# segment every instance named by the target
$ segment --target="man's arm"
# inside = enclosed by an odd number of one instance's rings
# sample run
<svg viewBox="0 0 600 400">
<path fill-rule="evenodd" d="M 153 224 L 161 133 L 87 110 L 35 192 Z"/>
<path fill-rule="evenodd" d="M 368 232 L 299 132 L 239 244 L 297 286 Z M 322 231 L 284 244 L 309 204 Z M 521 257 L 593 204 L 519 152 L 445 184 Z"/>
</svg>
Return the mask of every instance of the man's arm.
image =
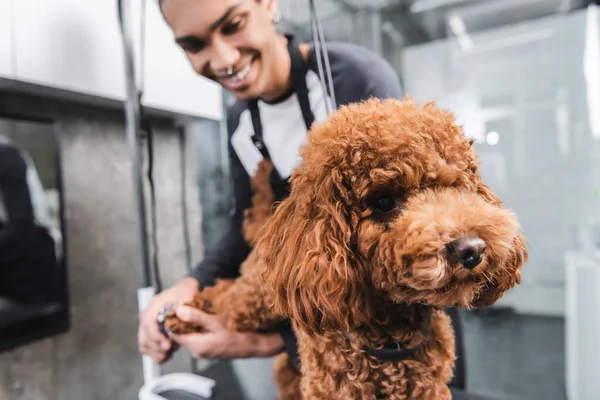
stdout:
<svg viewBox="0 0 600 400">
<path fill-rule="evenodd" d="M 149 355 L 158 363 L 162 363 L 169 359 L 173 351 L 177 349 L 159 330 L 156 321 L 157 313 L 167 304 L 177 304 L 189 302 L 201 287 L 211 286 L 217 278 L 236 277 L 239 273 L 239 266 L 250 250 L 241 234 L 241 224 L 244 210 L 251 202 L 249 179 L 230 145 L 229 150 L 234 187 L 235 206 L 230 219 L 230 228 L 216 247 L 207 252 L 205 259 L 186 277 L 178 283 L 156 295 L 140 316 L 140 322 L 138 332 L 138 340 L 141 353 Z M 228 129 L 230 137 L 234 126 L 231 111 L 228 115 Z"/>
<path fill-rule="evenodd" d="M 380 99 L 391 98 L 402 100 L 404 96 L 404 92 L 401 86 L 398 76 L 389 63 L 379 56 L 374 55 L 372 60 L 365 66 L 366 72 L 363 76 L 363 94 L 364 98 L 375 97 Z"/>
<path fill-rule="evenodd" d="M 233 180 L 233 190 L 235 203 L 233 213 L 231 217 L 229 230 L 222 238 L 214 249 L 210 249 L 201 263 L 199 263 L 190 275 L 198 280 L 201 288 L 214 285 L 215 279 L 235 278 L 239 276 L 239 268 L 241 264 L 247 257 L 251 251 L 250 247 L 243 237 L 242 231 L 243 211 L 251 206 L 251 192 L 248 176 L 241 163 L 230 146 L 231 172 Z"/>
<path fill-rule="evenodd" d="M 333 77 L 336 99 L 339 106 L 361 101 L 373 97 L 382 99 L 389 98 L 403 99 L 404 95 L 398 76 L 390 64 L 382 57 L 376 53 L 361 46 L 347 43 L 331 43 L 328 47 L 329 55 Z M 309 68 L 317 74 L 318 70 L 316 53 L 313 46 L 309 59 Z"/>
<path fill-rule="evenodd" d="M 242 225 L 245 209 L 250 208 L 252 204 L 252 192 L 250 186 L 250 179 L 240 160 L 231 144 L 231 138 L 238 125 L 241 112 L 245 107 L 243 103 L 236 103 L 228 112 L 227 122 L 228 138 L 228 150 L 233 189 L 234 206 L 230 218 L 230 225 L 228 230 L 215 247 L 207 251 L 204 258 L 193 270 L 189 275 L 198 281 L 201 289 L 208 286 L 213 286 L 216 279 L 235 278 L 239 276 L 239 269 L 241 264 L 250 253 L 251 249 L 249 245 L 244 239 L 242 231 Z"/>
</svg>

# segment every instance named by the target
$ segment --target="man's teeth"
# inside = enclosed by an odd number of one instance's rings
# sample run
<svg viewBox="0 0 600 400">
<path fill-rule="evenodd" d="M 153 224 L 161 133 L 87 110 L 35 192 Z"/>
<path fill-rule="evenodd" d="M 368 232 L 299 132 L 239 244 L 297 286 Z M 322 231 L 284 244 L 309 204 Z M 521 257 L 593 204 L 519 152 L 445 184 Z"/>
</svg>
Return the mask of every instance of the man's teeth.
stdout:
<svg viewBox="0 0 600 400">
<path fill-rule="evenodd" d="M 233 82 L 235 82 L 243 79 L 247 76 L 251 69 L 251 64 L 250 64 L 244 68 L 234 75 L 227 79 Z"/>
</svg>

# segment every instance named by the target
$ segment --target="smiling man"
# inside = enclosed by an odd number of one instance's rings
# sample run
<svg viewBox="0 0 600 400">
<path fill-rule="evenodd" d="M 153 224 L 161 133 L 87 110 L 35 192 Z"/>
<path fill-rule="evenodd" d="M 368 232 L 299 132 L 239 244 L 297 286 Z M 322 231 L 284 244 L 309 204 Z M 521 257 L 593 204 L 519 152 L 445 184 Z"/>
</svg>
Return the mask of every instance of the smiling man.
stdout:
<svg viewBox="0 0 600 400">
<path fill-rule="evenodd" d="M 284 37 L 274 33 L 273 20 L 276 14 L 276 2 L 231 1 L 212 2 L 203 0 L 197 1 L 163 0 L 162 5 L 165 18 L 172 28 L 177 42 L 185 52 L 195 71 L 199 74 L 216 81 L 238 98 L 244 100 L 259 97 L 265 100 L 273 100 L 290 88 L 289 75 L 289 66 L 290 62 Z"/>
<path fill-rule="evenodd" d="M 269 357 L 287 350 L 297 363 L 295 337 L 289 329 L 269 334 L 229 332 L 215 318 L 195 310 L 180 308 L 180 316 L 190 321 L 210 328 L 208 333 L 189 335 L 178 343 L 172 343 L 159 333 L 155 317 L 165 304 L 186 302 L 201 288 L 213 285 L 216 279 L 238 277 L 240 265 L 252 250 L 241 234 L 243 210 L 251 206 L 250 178 L 263 158 L 270 158 L 275 168 L 272 185 L 277 202 L 289 194 L 287 180 L 298 160 L 299 148 L 304 142 L 311 123 L 326 118 L 326 101 L 330 101 L 330 93 L 323 93 L 323 83 L 319 78 L 316 52 L 311 43 L 298 43 L 291 37 L 278 32 L 276 24 L 279 19 L 277 0 L 161 0 L 160 6 L 178 44 L 197 73 L 218 83 L 238 100 L 227 112 L 229 150 L 235 207 L 232 211 L 230 229 L 215 248 L 208 251 L 203 261 L 181 282 L 157 295 L 140 317 L 139 339 L 140 351 L 151 356 L 158 363 L 165 362 L 177 346 L 186 346 L 194 356 L 227 359 Z M 328 49 L 337 106 L 373 97 L 384 98 L 402 98 L 403 94 L 396 73 L 381 57 L 363 48 L 351 44 L 329 43 Z M 260 390 L 254 393 L 246 386 L 248 398 L 266 399 L 273 396 Z M 266 362 L 263 367 L 253 368 L 255 373 L 268 367 Z M 258 379 L 253 388 L 261 386 Z M 267 369 L 267 380 L 272 377 Z"/>
</svg>

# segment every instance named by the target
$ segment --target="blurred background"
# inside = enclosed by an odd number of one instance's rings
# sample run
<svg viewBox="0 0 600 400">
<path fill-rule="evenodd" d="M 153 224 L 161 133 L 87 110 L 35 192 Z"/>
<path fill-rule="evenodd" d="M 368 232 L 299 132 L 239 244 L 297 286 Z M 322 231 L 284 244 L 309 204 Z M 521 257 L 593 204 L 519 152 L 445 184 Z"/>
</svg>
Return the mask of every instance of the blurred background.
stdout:
<svg viewBox="0 0 600 400">
<path fill-rule="evenodd" d="M 499 400 L 600 400 L 600 312 L 600 16 L 597 1 L 580 0 L 318 0 L 317 7 L 327 40 L 361 44 L 384 56 L 397 72 L 406 93 L 420 101 L 434 101 L 455 113 L 468 136 L 475 138 L 484 180 L 518 214 L 530 248 L 530 260 L 524 269 L 522 283 L 490 310 L 464 312 L 468 390 Z M 142 383 L 140 358 L 137 352 L 136 264 L 130 183 L 131 171 L 124 132 L 123 101 L 125 97 L 122 53 L 115 3 L 102 0 L 86 1 L 0 0 L 0 136 L 23 152 L 43 185 L 51 235 L 57 262 L 53 268 L 61 296 L 31 305 L 0 300 L 0 399 L 132 399 Z M 176 48 L 153 0 L 145 5 L 145 45 L 140 48 L 146 62 L 136 66 L 143 80 L 145 113 L 152 122 L 154 147 L 143 149 L 144 168 L 152 164 L 156 196 L 155 219 L 157 263 L 164 287 L 176 282 L 225 231 L 230 199 L 224 109 L 231 100 L 218 86 L 194 75 L 182 53 Z M 307 0 L 278 0 L 283 17 L 280 28 L 308 41 L 312 40 Z M 167 371 L 200 371 L 228 366 L 194 361 L 180 353 L 166 366 Z"/>
</svg>

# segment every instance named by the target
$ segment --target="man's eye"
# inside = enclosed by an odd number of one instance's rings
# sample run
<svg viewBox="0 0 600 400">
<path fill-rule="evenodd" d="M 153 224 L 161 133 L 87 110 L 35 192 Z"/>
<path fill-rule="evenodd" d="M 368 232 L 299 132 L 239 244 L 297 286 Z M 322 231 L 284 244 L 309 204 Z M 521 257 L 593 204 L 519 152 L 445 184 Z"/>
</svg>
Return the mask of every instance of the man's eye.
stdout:
<svg viewBox="0 0 600 400">
<path fill-rule="evenodd" d="M 183 50 L 187 52 L 196 53 L 204 49 L 206 45 L 204 42 L 199 41 L 197 42 L 191 42 L 181 46 Z"/>
<path fill-rule="evenodd" d="M 223 26 L 221 30 L 223 34 L 228 35 L 234 34 L 240 30 L 245 19 L 243 18 L 239 18 Z"/>
</svg>

